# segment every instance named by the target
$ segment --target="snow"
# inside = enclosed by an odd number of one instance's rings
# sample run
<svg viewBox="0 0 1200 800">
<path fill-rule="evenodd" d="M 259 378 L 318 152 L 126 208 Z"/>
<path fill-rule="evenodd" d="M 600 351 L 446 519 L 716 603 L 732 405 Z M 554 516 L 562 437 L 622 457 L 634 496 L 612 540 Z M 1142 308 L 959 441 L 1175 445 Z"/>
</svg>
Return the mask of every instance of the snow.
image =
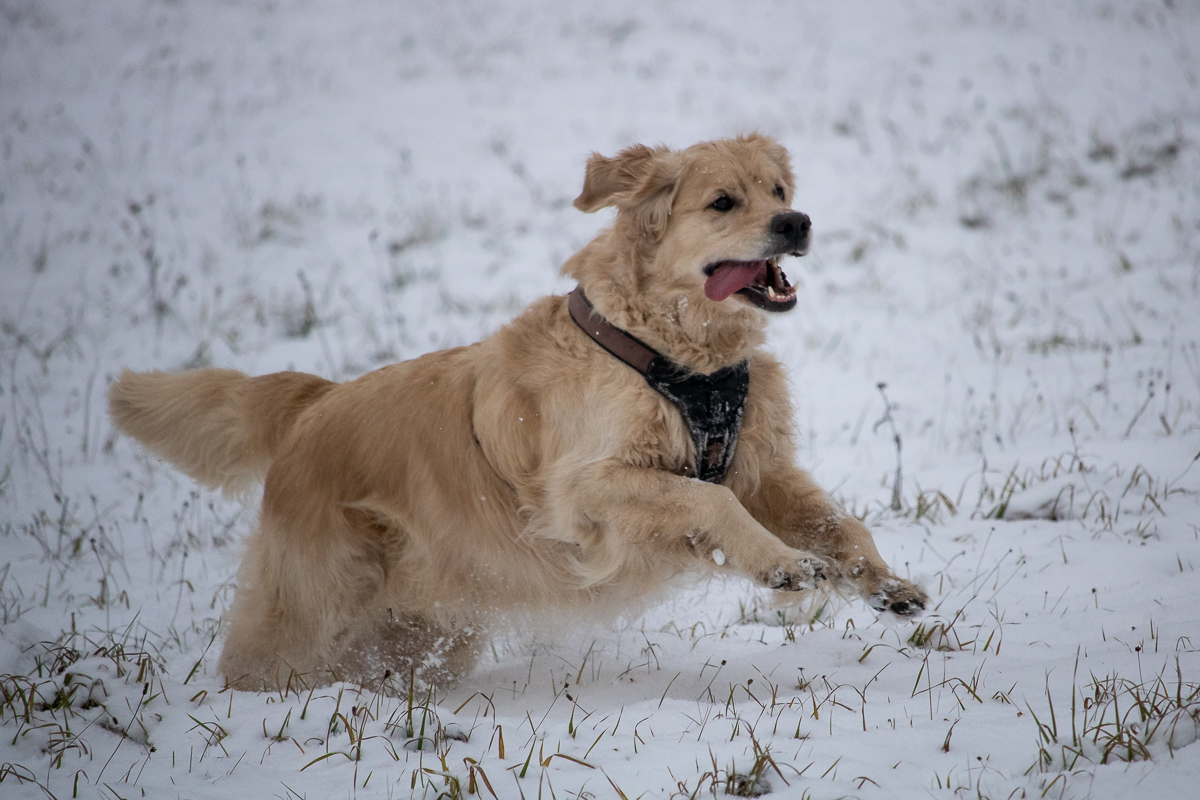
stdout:
<svg viewBox="0 0 1200 800">
<path fill-rule="evenodd" d="M 1184 797 L 1200 779 L 1200 613 L 1194 598 L 1200 588 L 1200 8 L 1194 2 L 786 2 L 430 3 L 197 0 L 5 0 L 0 6 L 0 757 L 3 797 L 405 797 L 417 795 L 660 797 L 767 788 L 777 797 Z M 637 143 L 676 145 L 754 130 L 772 133 L 793 152 L 798 208 L 814 219 L 812 254 L 782 265 L 798 288 L 798 308 L 771 321 L 770 346 L 793 376 L 804 466 L 870 525 L 889 564 L 929 588 L 935 605 L 918 624 L 881 620 L 861 601 L 795 609 L 735 578 L 674 587 L 660 603 L 610 624 L 563 618 L 560 629 L 505 633 L 462 687 L 432 696 L 380 698 L 348 685 L 267 695 L 224 692 L 214 669 L 240 551 L 254 511 L 201 489 L 115 434 L 104 413 L 105 386 L 121 370 L 218 365 L 258 373 L 294 367 L 336 379 L 488 335 L 537 296 L 570 290 L 557 268 L 611 218 L 573 210 L 587 156 Z M 890 509 L 899 458 L 901 509 Z"/>
</svg>

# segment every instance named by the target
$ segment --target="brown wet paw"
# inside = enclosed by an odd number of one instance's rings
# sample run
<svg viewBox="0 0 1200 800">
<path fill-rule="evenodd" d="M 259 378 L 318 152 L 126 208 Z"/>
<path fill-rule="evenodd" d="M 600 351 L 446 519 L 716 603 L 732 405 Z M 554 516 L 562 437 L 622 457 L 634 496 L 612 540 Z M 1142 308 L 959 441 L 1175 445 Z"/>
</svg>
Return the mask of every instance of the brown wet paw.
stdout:
<svg viewBox="0 0 1200 800">
<path fill-rule="evenodd" d="M 787 564 L 776 566 L 771 573 L 760 578 L 761 582 L 769 588 L 782 591 L 798 591 L 815 588 L 819 581 L 825 580 L 826 564 L 818 558 L 805 556 Z"/>
<path fill-rule="evenodd" d="M 929 598 L 922 588 L 908 581 L 892 577 L 886 580 L 879 590 L 867 597 L 869 606 L 877 611 L 891 613 L 897 616 L 910 618 L 918 616 L 925 608 Z"/>
</svg>

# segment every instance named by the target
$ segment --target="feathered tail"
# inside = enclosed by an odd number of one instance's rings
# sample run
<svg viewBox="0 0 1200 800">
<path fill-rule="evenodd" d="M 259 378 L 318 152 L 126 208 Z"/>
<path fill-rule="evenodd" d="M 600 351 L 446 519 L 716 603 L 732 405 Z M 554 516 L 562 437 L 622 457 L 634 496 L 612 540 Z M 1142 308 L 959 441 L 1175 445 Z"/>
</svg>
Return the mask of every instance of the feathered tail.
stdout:
<svg viewBox="0 0 1200 800">
<path fill-rule="evenodd" d="M 301 411 L 337 385 L 319 377 L 297 372 L 284 372 L 253 378 L 232 369 L 205 369 L 178 373 L 125 371 L 109 390 L 109 411 L 116 426 L 202 484 L 236 494 L 248 490 L 265 476 L 278 446 Z"/>
</svg>

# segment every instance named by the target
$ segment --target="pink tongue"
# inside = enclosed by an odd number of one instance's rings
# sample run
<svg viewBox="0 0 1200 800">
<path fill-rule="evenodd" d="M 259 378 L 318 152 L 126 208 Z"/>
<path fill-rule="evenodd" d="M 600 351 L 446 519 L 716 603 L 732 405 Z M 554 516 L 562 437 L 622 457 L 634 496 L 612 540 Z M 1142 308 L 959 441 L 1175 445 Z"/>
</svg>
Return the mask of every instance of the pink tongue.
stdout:
<svg viewBox="0 0 1200 800">
<path fill-rule="evenodd" d="M 705 296 L 716 303 L 722 301 L 732 294 L 754 282 L 757 277 L 765 271 L 766 265 L 764 261 L 741 262 L 733 261 L 727 261 L 721 263 L 707 280 L 705 286 Z"/>
</svg>

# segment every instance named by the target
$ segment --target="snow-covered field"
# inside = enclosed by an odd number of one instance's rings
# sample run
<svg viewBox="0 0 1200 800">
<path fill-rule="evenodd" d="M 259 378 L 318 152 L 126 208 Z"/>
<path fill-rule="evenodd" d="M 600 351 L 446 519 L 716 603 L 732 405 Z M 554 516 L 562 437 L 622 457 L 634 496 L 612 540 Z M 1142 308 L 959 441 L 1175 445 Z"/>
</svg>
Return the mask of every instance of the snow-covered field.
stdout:
<svg viewBox="0 0 1200 800">
<path fill-rule="evenodd" d="M 778 797 L 1185 797 L 1200 776 L 1200 322 L 1200 8 L 1194 0 L 1107 2 L 638 2 L 294 0 L 0 0 L 0 793 L 2 797 L 364 797 L 633 798 L 769 792 Z M 802 282 L 798 309 L 772 322 L 770 345 L 792 370 L 806 468 L 873 527 L 885 558 L 928 588 L 936 604 L 918 624 L 886 625 L 859 602 L 785 609 L 742 580 L 682 587 L 637 618 L 504 634 L 461 688 L 395 700 L 344 686 L 267 695 L 225 692 L 214 670 L 240 549 L 254 512 L 203 490 L 115 434 L 105 415 L 105 386 L 122 367 L 176 369 L 214 364 L 259 373 L 294 367 L 337 379 L 489 334 L 537 296 L 569 289 L 557 267 L 609 220 L 572 209 L 587 155 L 639 142 L 678 145 L 759 129 L 791 148 L 799 184 L 796 205 L 815 219 L 813 254 L 787 271 Z"/>
</svg>

